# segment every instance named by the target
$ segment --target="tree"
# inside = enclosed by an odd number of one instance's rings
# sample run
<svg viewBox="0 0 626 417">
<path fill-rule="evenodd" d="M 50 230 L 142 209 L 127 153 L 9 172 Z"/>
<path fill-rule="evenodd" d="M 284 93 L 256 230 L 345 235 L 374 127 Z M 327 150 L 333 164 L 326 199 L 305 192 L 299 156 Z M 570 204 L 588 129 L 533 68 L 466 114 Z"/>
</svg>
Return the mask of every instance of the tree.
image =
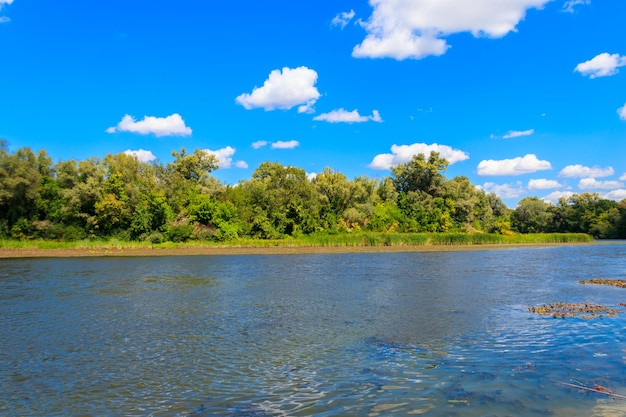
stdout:
<svg viewBox="0 0 626 417">
<path fill-rule="evenodd" d="M 518 202 L 516 209 L 511 214 L 511 228 L 520 233 L 543 233 L 549 231 L 552 226 L 553 215 L 550 209 L 550 205 L 536 197 L 526 197 Z"/>
<path fill-rule="evenodd" d="M 445 171 L 448 165 L 448 161 L 439 157 L 439 153 L 435 152 L 431 152 L 428 161 L 423 153 L 414 156 L 410 161 L 392 168 L 393 178 L 393 183 L 398 193 L 407 193 L 413 191 L 421 191 L 433 196 L 439 196 L 443 191 L 443 186 L 445 182 L 445 178 L 442 173 Z"/>
<path fill-rule="evenodd" d="M 176 213 L 183 213 L 189 203 L 193 199 L 195 195 L 202 193 L 203 188 L 210 185 L 210 173 L 219 167 L 217 159 L 214 155 L 202 150 L 196 149 L 193 154 L 189 155 L 183 147 L 180 152 L 173 151 L 174 161 L 167 165 L 166 169 L 160 169 L 161 177 L 166 189 L 168 199 L 170 205 Z"/>
<path fill-rule="evenodd" d="M 319 197 L 320 207 L 320 218 L 323 227 L 333 229 L 339 225 L 342 214 L 349 208 L 353 208 L 356 199 L 358 198 L 362 191 L 357 184 L 349 181 L 345 175 L 326 167 L 323 172 L 317 175 L 312 182 Z"/>
<path fill-rule="evenodd" d="M 9 154 L 5 142 L 0 140 L 0 220 L 4 225 L 4 234 L 8 232 L 18 220 L 23 219 L 29 222 L 36 219 L 38 212 L 36 202 L 40 196 L 40 189 L 41 176 L 39 162 L 45 158 L 45 152 L 41 153 L 38 158 L 28 147 L 18 149 L 15 153 Z"/>
<path fill-rule="evenodd" d="M 174 174 L 179 176 L 183 179 L 200 183 L 206 180 L 211 172 L 219 168 L 218 161 L 214 155 L 202 150 L 196 149 L 193 154 L 187 154 L 185 148 L 182 148 L 180 152 L 174 151 L 173 150 L 172 155 L 175 159 L 172 163 L 168 165 L 168 169 Z"/>
<path fill-rule="evenodd" d="M 588 233 L 598 238 L 612 238 L 618 236 L 617 227 L 620 215 L 619 210 L 619 203 L 609 200 L 603 199 L 596 193 L 583 193 L 573 195 L 568 199 L 569 209 L 567 222 L 571 232 L 577 232 Z"/>
<path fill-rule="evenodd" d="M 68 161 L 64 163 L 57 164 L 57 171 L 59 176 L 60 194 L 65 203 L 61 210 L 61 216 L 64 224 L 78 227 L 89 233 L 99 232 L 96 210 L 96 204 L 101 201 L 103 196 L 106 192 L 104 186 L 106 179 L 106 166 L 97 158 L 90 158 L 82 161 Z"/>
<path fill-rule="evenodd" d="M 253 172 L 252 179 L 240 185 L 248 192 L 249 203 L 253 208 L 252 219 L 250 219 L 252 226 L 251 232 L 256 236 L 268 238 L 283 235 L 297 235 L 303 233 L 310 233 L 319 229 L 319 198 L 313 185 L 308 179 L 306 173 L 303 169 L 283 165 L 279 163 L 264 162 Z"/>
<path fill-rule="evenodd" d="M 168 205 L 165 194 L 159 191 L 153 190 L 146 194 L 142 194 L 139 202 L 133 214 L 130 225 L 131 238 L 136 239 L 142 239 L 154 232 L 164 232 L 169 220 L 173 217 L 172 208 Z"/>
</svg>

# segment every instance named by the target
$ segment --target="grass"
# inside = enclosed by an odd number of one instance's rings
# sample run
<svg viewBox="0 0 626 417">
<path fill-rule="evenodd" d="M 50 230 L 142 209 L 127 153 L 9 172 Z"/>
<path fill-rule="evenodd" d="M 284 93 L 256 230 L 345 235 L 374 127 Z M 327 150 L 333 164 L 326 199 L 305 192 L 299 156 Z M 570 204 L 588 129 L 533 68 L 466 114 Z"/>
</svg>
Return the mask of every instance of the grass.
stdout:
<svg viewBox="0 0 626 417">
<path fill-rule="evenodd" d="M 0 249 L 76 249 L 99 250 L 106 249 L 181 248 L 231 247 L 271 248 L 276 247 L 348 247 L 417 246 L 476 245 L 488 244 L 492 245 L 561 243 L 588 243 L 593 242 L 593 238 L 586 234 L 569 233 L 565 234 L 520 234 L 510 236 L 480 233 L 395 233 L 354 232 L 337 234 L 321 233 L 302 236 L 267 240 L 244 238 L 221 243 L 204 241 L 190 241 L 182 243 L 166 242 L 158 244 L 153 244 L 148 242 L 122 241 L 117 239 L 101 240 L 83 240 L 71 242 L 40 240 L 19 241 L 15 240 L 0 240 Z"/>
</svg>

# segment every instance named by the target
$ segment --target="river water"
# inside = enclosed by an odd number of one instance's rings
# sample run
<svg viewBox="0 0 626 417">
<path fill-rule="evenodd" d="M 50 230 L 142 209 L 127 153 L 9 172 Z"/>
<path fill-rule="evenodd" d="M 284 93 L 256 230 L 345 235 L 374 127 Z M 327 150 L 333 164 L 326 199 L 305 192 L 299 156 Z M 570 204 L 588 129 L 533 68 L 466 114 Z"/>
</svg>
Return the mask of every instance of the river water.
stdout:
<svg viewBox="0 0 626 417">
<path fill-rule="evenodd" d="M 594 245 L 455 252 L 161 257 L 0 260 L 0 416 L 378 416 L 399 415 L 456 416 L 626 416 L 626 400 L 597 391 L 605 388 L 618 395 L 626 395 L 626 309 L 617 305 L 626 301 L 626 289 L 580 284 L 578 280 L 594 278 L 626 279 L 626 244 Z M 598 303 L 619 308 L 624 314 L 600 319 L 556 319 L 529 313 L 528 307 L 557 301 Z M 579 385 L 597 390 L 589 391 L 564 384 Z"/>
</svg>

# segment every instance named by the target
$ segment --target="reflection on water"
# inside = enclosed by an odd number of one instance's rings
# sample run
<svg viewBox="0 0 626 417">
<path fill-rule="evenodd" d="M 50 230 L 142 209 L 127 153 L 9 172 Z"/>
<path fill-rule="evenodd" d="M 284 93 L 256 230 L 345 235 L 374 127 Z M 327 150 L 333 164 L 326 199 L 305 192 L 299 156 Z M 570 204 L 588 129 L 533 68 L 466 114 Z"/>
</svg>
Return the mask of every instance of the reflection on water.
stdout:
<svg viewBox="0 0 626 417">
<path fill-rule="evenodd" d="M 596 277 L 626 280 L 626 244 L 470 252 L 200 257 L 1 260 L 0 265 L 0 414 L 8 416 L 39 415 L 214 416 L 374 416 L 381 415 L 480 416 L 490 415 L 561 416 L 626 415 L 625 401 L 566 386 L 562 382 L 606 387 L 619 394 L 626 395 L 624 315 L 604 320 L 558 320 L 531 315 L 526 307 L 556 301 L 614 304 L 626 301 L 626 290 L 609 287 L 580 285 L 576 281 Z"/>
</svg>

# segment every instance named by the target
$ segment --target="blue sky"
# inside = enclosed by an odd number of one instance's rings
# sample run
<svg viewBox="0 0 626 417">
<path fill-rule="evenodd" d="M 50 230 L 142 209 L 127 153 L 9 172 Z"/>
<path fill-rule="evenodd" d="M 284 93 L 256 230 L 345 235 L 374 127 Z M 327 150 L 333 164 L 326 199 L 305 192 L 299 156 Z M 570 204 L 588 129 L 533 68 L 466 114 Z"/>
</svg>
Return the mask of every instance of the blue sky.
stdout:
<svg viewBox="0 0 626 417">
<path fill-rule="evenodd" d="M 551 201 L 573 193 L 594 192 L 618 202 L 626 197 L 626 2 L 603 0 L 395 0 L 285 1 L 271 0 L 215 2 L 195 0 L 80 1 L 0 0 L 0 138 L 7 139 L 11 151 L 27 145 L 34 150 L 45 148 L 54 160 L 83 159 L 128 151 L 145 160 L 171 161 L 171 150 L 203 148 L 217 154 L 221 167 L 213 175 L 229 185 L 248 178 L 263 160 L 301 167 L 313 175 L 328 166 L 352 178 L 362 175 L 379 179 L 391 175 L 389 167 L 409 160 L 414 153 L 436 150 L 452 162 L 445 176 L 465 175 L 476 185 L 499 195 L 511 208 L 524 196 L 536 196 Z"/>
</svg>

